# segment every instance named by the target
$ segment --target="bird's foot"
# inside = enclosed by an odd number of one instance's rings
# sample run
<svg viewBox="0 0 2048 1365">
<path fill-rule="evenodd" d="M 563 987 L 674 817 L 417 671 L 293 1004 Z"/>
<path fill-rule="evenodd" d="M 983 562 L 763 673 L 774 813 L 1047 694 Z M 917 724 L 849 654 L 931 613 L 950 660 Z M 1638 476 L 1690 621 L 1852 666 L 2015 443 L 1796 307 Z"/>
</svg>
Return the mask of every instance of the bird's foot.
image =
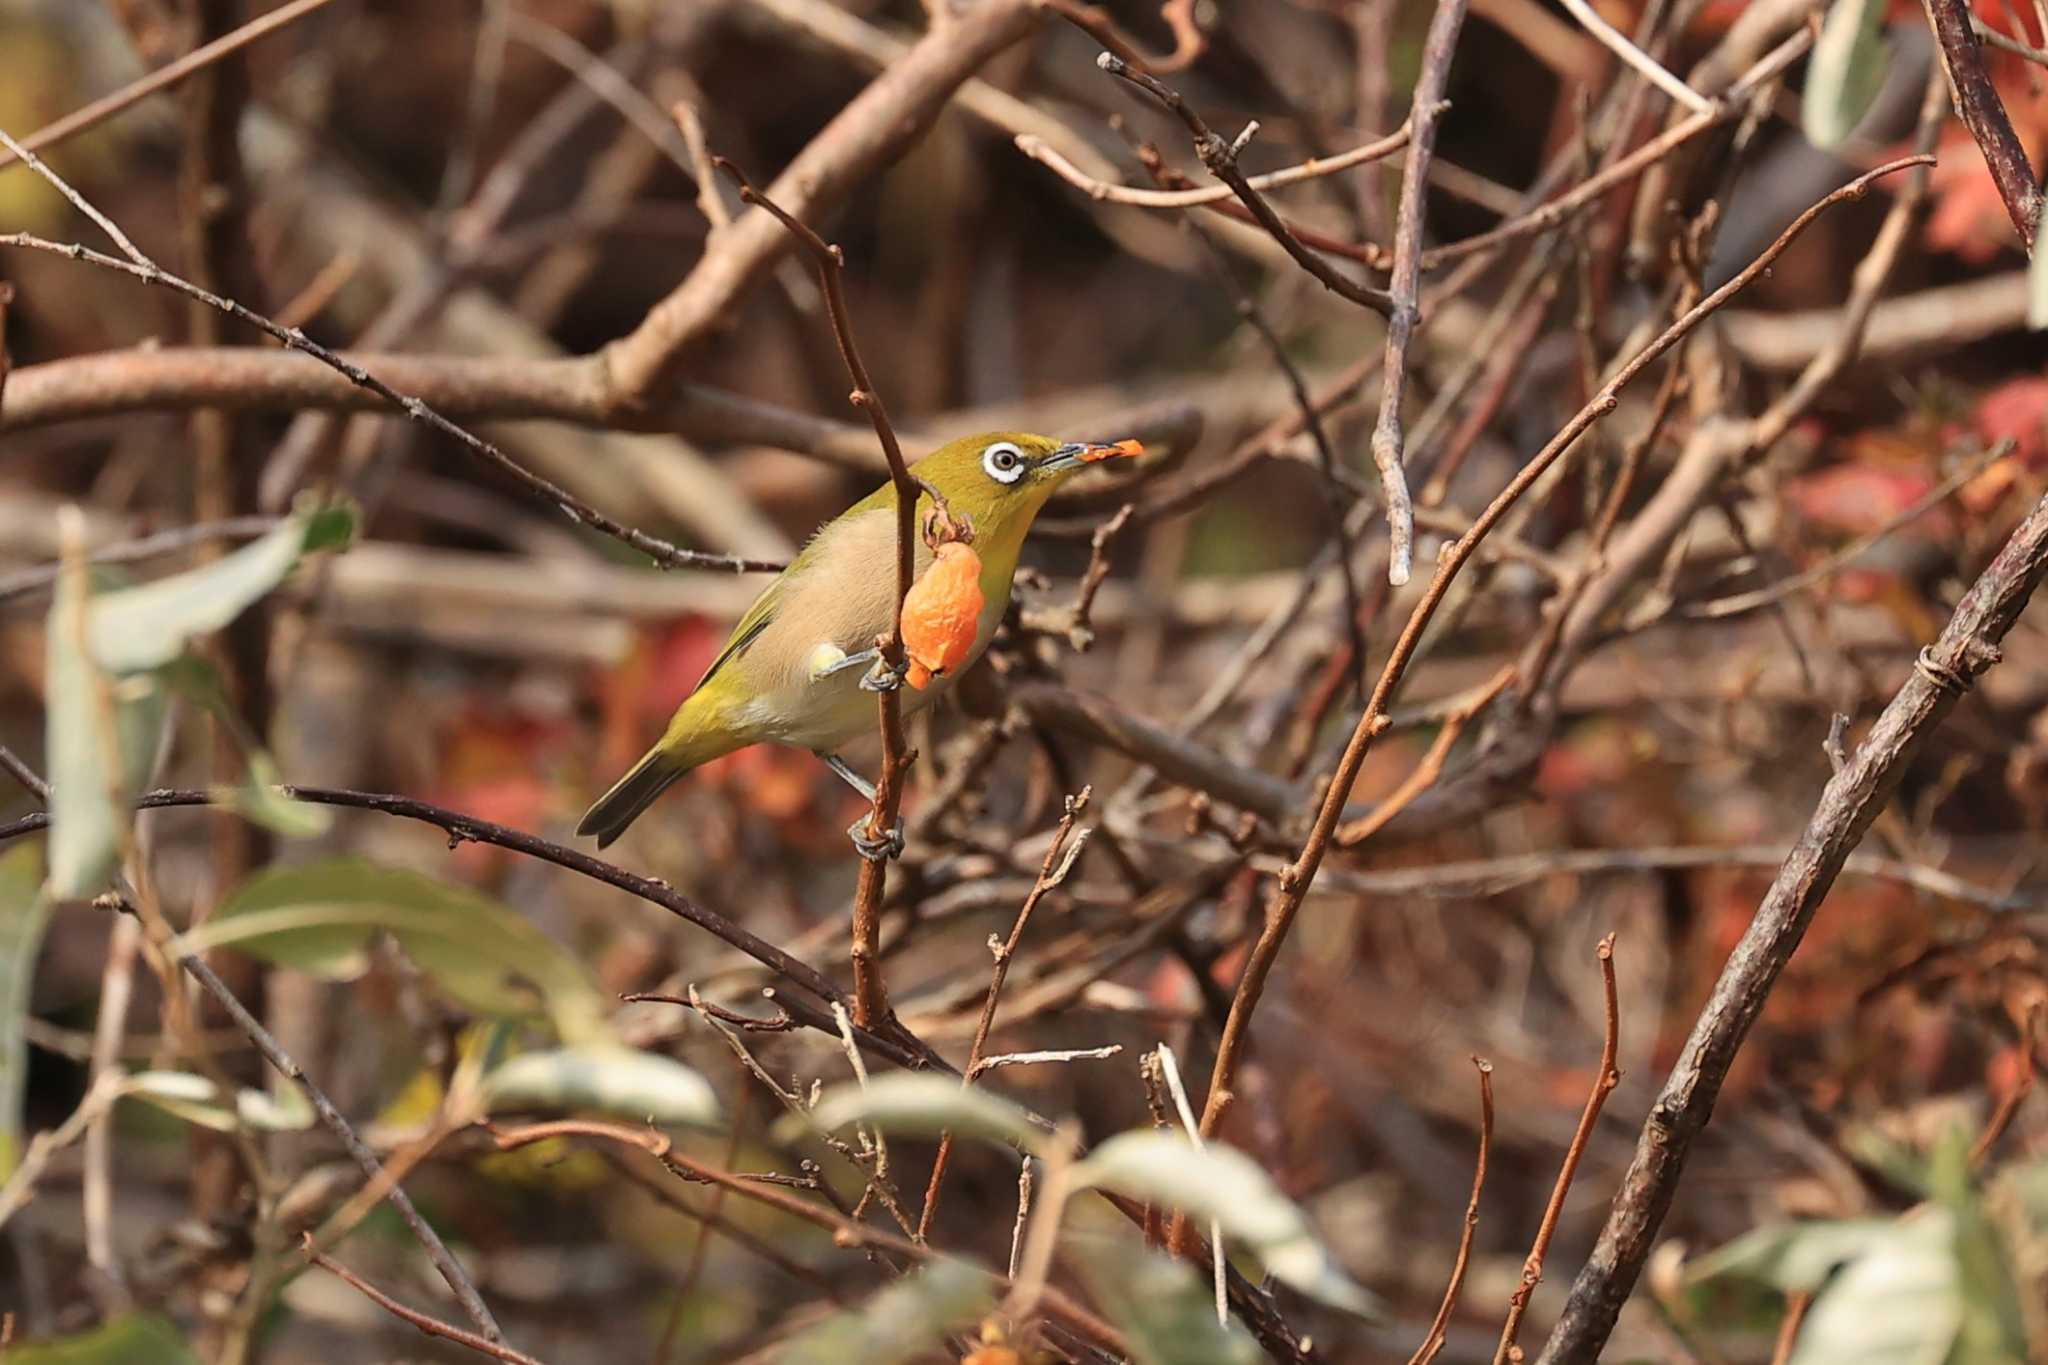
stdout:
<svg viewBox="0 0 2048 1365">
<path fill-rule="evenodd" d="M 867 832 L 871 816 L 863 815 L 850 826 L 847 832 L 856 850 L 862 858 L 872 862 L 881 862 L 900 857 L 905 849 L 905 825 L 900 818 L 896 820 L 888 834 L 879 838 L 871 837 Z"/>
<path fill-rule="evenodd" d="M 903 685 L 907 670 L 904 665 L 893 665 L 877 653 L 871 665 L 861 679 L 859 685 L 862 690 L 877 693 L 895 691 Z"/>
</svg>

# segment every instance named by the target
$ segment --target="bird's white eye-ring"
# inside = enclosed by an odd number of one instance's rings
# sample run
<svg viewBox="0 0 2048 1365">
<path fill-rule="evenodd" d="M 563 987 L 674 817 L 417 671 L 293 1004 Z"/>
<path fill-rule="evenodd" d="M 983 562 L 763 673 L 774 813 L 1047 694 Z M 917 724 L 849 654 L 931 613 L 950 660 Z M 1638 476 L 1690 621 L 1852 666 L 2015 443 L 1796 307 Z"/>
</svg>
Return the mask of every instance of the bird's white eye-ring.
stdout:
<svg viewBox="0 0 2048 1365">
<path fill-rule="evenodd" d="M 1026 464 L 1024 454 L 1018 446 L 1009 442 L 996 442 L 985 448 L 982 455 L 982 463 L 984 470 L 990 477 L 1003 484 L 1013 484 L 1023 476 Z"/>
</svg>

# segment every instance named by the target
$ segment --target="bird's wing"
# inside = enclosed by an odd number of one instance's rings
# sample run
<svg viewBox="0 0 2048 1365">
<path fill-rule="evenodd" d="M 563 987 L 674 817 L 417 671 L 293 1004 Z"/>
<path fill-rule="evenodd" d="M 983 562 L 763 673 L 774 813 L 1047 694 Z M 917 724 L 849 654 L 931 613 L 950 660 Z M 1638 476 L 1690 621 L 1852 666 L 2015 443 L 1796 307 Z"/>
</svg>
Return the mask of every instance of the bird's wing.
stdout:
<svg viewBox="0 0 2048 1365">
<path fill-rule="evenodd" d="M 725 644 L 698 681 L 693 691 L 701 691 L 727 663 L 741 655 L 774 621 L 783 596 L 784 579 L 778 576 L 752 605 L 738 623 Z"/>
</svg>

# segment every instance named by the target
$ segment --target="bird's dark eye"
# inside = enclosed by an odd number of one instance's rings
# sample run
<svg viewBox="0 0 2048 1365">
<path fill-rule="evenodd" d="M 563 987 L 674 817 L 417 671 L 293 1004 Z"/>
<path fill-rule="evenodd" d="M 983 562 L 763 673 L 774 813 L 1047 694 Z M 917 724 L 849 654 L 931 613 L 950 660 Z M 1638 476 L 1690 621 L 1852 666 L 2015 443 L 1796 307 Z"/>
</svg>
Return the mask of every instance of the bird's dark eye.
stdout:
<svg viewBox="0 0 2048 1365">
<path fill-rule="evenodd" d="M 1004 484 L 1014 483 L 1023 475 L 1025 464 L 1023 452 L 1014 444 L 1007 442 L 996 442 L 985 448 L 982 458 L 983 470 L 992 478 Z"/>
</svg>

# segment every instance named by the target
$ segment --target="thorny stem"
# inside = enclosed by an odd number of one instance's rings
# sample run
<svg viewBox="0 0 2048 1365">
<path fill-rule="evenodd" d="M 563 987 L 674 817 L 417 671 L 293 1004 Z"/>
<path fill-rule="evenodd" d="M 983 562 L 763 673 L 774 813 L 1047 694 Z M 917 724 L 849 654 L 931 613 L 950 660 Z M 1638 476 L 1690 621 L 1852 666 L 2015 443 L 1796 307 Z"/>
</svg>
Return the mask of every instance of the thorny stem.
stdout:
<svg viewBox="0 0 2048 1365">
<path fill-rule="evenodd" d="M 1326 852 L 1348 796 L 1374 738 L 1391 723 L 1386 712 L 1426 629 L 1459 572 L 1506 513 L 1600 418 L 1615 409 L 1620 391 L 1712 314 L 1763 273 L 1802 232 L 1826 210 L 1843 201 L 1861 197 L 1877 179 L 1915 165 L 1930 164 L 1931 157 L 1908 157 L 1879 166 L 1831 193 L 1802 213 L 1749 265 L 1686 312 L 1619 369 L 1593 398 L 1527 463 L 1458 540 L 1440 554 L 1436 572 L 1394 646 L 1320 804 L 1314 823 L 1295 861 L 1282 870 L 1266 905 L 1263 926 L 1240 979 L 1219 1045 L 1203 1113 L 1203 1132 L 1213 1133 L 1230 1094 L 1250 1023 L 1275 961 Z"/>
<path fill-rule="evenodd" d="M 1543 1264 L 1563 1209 L 1564 1202 L 1605 1101 L 1619 1081 L 1617 1062 L 1619 1039 L 1619 1018 L 1614 957 L 1615 935 L 1610 932 L 1600 942 L 1596 951 L 1602 976 L 1605 1027 L 1602 1050 L 1597 1073 L 1523 1268 L 1519 1284 L 1510 1297 L 1509 1308 L 1493 1364 L 1502 1365 L 1521 1354 L 1515 1342 L 1529 1299 L 1542 1277 Z"/>
<path fill-rule="evenodd" d="M 875 389 L 859 353 L 844 292 L 844 253 L 751 186 L 742 172 L 726 158 L 713 157 L 714 164 L 737 183 L 742 200 L 765 210 L 795 237 L 814 262 L 837 347 L 854 386 L 848 400 L 869 417 L 886 458 L 896 492 L 897 540 L 895 603 L 888 633 L 875 642 L 886 665 L 899 671 L 903 661 L 901 610 L 914 578 L 919 483 L 911 476 L 882 399 Z M 889 1015 L 879 950 L 880 914 L 887 873 L 886 857 L 862 858 L 851 918 L 851 957 L 854 979 L 854 1022 L 864 1028 L 878 1028 Z M 898 688 L 879 692 L 879 726 L 884 752 L 866 832 L 869 839 L 882 840 L 895 828 L 902 795 L 902 778 L 912 756 L 906 750 Z"/>
</svg>

